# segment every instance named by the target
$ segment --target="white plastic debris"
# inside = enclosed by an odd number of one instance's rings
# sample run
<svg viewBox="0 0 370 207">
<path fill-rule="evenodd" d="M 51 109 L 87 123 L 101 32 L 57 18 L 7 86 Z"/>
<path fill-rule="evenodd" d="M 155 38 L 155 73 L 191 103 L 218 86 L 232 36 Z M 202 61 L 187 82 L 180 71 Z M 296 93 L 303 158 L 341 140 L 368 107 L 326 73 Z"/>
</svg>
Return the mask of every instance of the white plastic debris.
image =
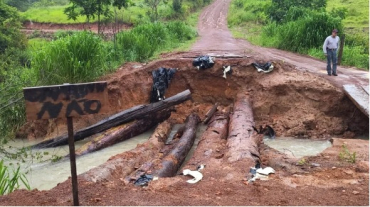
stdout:
<svg viewBox="0 0 370 207">
<path fill-rule="evenodd" d="M 227 79 L 225 78 L 227 78 L 226 75 L 227 74 L 231 74 L 232 72 L 232 70 L 230 64 L 229 66 L 223 66 L 223 78 Z"/>
<path fill-rule="evenodd" d="M 198 171 L 193 171 L 188 169 L 184 169 L 186 170 L 183 170 L 183 175 L 189 175 L 194 177 L 193 179 L 189 180 L 187 180 L 188 183 L 193 184 L 194 184 L 200 181 L 203 177 L 202 173 Z"/>
<path fill-rule="evenodd" d="M 254 167 L 251 167 L 250 173 L 252 174 L 252 178 L 247 181 L 249 182 L 253 182 L 259 179 L 262 180 L 268 180 L 268 175 L 270 174 L 274 174 L 275 172 L 275 170 L 274 169 L 270 167 L 263 168 L 257 167 L 259 168 Z"/>
<path fill-rule="evenodd" d="M 189 175 L 195 178 L 192 179 L 190 180 L 187 180 L 188 183 L 193 184 L 194 184 L 200 181 L 203 177 L 202 173 L 200 171 L 205 168 L 205 165 L 202 164 L 197 167 L 197 171 L 193 171 L 189 169 L 185 169 L 182 174 L 185 175 Z"/>
</svg>

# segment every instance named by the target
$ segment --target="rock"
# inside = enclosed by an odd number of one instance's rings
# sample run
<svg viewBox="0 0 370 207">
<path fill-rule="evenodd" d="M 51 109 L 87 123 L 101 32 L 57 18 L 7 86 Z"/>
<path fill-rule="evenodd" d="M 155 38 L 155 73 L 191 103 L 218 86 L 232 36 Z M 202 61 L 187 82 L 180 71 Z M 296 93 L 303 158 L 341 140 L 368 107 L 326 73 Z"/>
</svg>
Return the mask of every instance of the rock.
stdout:
<svg viewBox="0 0 370 207">
<path fill-rule="evenodd" d="M 231 173 L 229 173 L 227 174 L 225 179 L 228 180 L 230 180 L 234 178 L 233 174 Z"/>
<path fill-rule="evenodd" d="M 317 125 L 315 118 L 316 117 L 312 114 L 310 114 L 303 123 L 306 129 L 308 130 L 312 130 L 316 129 L 316 123 Z"/>
<path fill-rule="evenodd" d="M 224 154 L 219 154 L 215 156 L 216 159 L 220 159 L 224 157 Z"/>
<path fill-rule="evenodd" d="M 212 154 L 212 150 L 210 149 L 204 152 L 204 156 L 210 156 Z"/>
<path fill-rule="evenodd" d="M 354 191 L 352 192 L 354 195 L 358 195 L 360 193 L 358 191 Z"/>
<path fill-rule="evenodd" d="M 347 191 L 343 190 L 342 189 L 342 193 L 345 193 Z"/>
<path fill-rule="evenodd" d="M 316 167 L 320 167 L 321 165 L 317 163 L 312 163 L 311 166 Z"/>
<path fill-rule="evenodd" d="M 369 162 L 367 161 L 361 161 L 357 163 L 355 168 L 356 172 L 369 172 Z"/>
<path fill-rule="evenodd" d="M 345 170 L 344 173 L 346 173 L 348 175 L 353 175 L 353 171 L 351 170 Z"/>
<path fill-rule="evenodd" d="M 345 133 L 344 131 L 343 137 L 346 138 L 354 138 L 355 137 L 355 133 L 350 131 L 346 131 Z"/>
</svg>

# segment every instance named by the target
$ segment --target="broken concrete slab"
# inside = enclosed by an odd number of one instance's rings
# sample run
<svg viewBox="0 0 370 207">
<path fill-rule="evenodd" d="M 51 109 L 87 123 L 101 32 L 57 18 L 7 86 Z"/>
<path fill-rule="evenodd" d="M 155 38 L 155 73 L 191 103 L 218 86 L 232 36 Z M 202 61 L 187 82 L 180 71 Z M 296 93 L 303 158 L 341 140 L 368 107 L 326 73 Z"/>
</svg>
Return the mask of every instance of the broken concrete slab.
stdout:
<svg viewBox="0 0 370 207">
<path fill-rule="evenodd" d="M 344 91 L 345 93 L 352 101 L 363 113 L 369 117 L 369 99 L 368 86 L 366 91 L 365 87 L 366 88 L 365 86 L 360 86 L 349 84 L 347 85 L 343 85 Z"/>
</svg>

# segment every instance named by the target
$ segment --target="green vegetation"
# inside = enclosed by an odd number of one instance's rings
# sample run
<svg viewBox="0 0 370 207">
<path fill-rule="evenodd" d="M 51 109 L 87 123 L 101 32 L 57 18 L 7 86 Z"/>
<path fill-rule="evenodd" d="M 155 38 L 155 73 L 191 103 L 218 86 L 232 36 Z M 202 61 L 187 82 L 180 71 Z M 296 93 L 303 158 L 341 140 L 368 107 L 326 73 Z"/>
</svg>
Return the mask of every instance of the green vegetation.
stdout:
<svg viewBox="0 0 370 207">
<path fill-rule="evenodd" d="M 162 52 L 171 50 L 178 47 L 186 45 L 196 37 L 196 33 L 192 27 L 183 22 L 177 21 L 165 23 L 150 23 L 140 25 L 131 30 L 126 31 L 122 31 L 116 35 L 116 41 L 112 40 L 105 40 L 101 37 L 91 32 L 84 31 L 80 32 L 59 32 L 55 34 L 58 38 L 54 40 L 48 41 L 41 39 L 34 39 L 30 40 L 28 50 L 24 52 L 29 55 L 30 64 L 31 68 L 23 67 L 18 67 L 13 69 L 11 73 L 7 73 L 6 77 L 0 84 L 1 101 L 2 105 L 0 109 L 0 130 L 3 132 L 14 132 L 25 123 L 25 112 L 23 98 L 22 88 L 39 85 L 52 85 L 66 83 L 86 82 L 95 80 L 108 72 L 112 71 L 125 61 L 138 61 L 143 62 L 153 58 Z"/>
<path fill-rule="evenodd" d="M 125 61 L 144 61 L 154 56 L 157 52 L 162 51 L 168 49 L 176 48 L 180 43 L 193 39 L 196 35 L 195 31 L 191 28 L 182 22 L 170 22 L 166 24 L 160 23 L 154 23 L 150 24 L 140 25 L 129 31 L 123 31 L 118 33 L 117 37 L 118 49 L 119 55 L 125 57 Z"/>
<path fill-rule="evenodd" d="M 115 22 L 121 18 L 139 25 L 135 28 L 115 34 L 115 38 L 111 39 L 88 32 L 59 31 L 52 35 L 48 35 L 46 39 L 39 38 L 45 36 L 37 30 L 29 36 L 28 45 L 25 37 L 19 30 L 21 26 L 19 14 L 16 9 L 8 6 L 0 1 L 1 5 L 0 9 L 8 12 L 0 12 L 0 17 L 3 23 L 0 28 L 3 31 L 0 36 L 0 59 L 0 88 L 0 130 L 5 137 L 13 137 L 15 133 L 25 122 L 25 110 L 23 100 L 22 88 L 40 85 L 82 82 L 92 81 L 107 73 L 112 71 L 125 61 L 139 61 L 143 62 L 158 57 L 159 53 L 186 48 L 195 41 L 196 33 L 192 28 L 196 23 L 200 8 L 209 3 L 209 0 L 182 0 L 180 4 L 170 4 L 166 1 L 160 1 L 158 8 L 159 21 L 165 20 L 169 23 L 150 23 L 150 17 L 148 5 L 146 0 L 140 0 L 126 8 L 128 1 L 117 1 L 120 5 L 114 4 L 114 0 L 103 1 L 113 4 L 96 5 L 95 10 L 88 14 L 90 21 L 96 21 L 96 12 L 104 9 L 107 14 L 103 21 Z M 74 11 L 70 10 L 70 17 L 76 17 L 76 21 L 84 22 L 86 18 L 82 16 L 85 12 L 75 13 L 81 11 L 88 11 L 88 4 L 74 4 L 66 0 L 32 0 L 33 4 L 29 5 L 29 9 L 22 13 L 24 19 L 33 19 L 29 15 L 40 15 L 39 21 L 73 22 L 64 13 L 64 9 L 75 6 Z M 15 2 L 19 8 L 26 5 L 24 1 Z M 14 27 L 7 27 L 9 22 Z M 172 20 L 179 18 L 182 22 Z M 85 10 L 79 10 L 85 6 Z M 9 13 L 11 17 L 4 15 Z M 9 5 L 12 0 L 8 0 Z"/>
<path fill-rule="evenodd" d="M 29 64 L 27 51 L 25 49 L 27 45 L 26 38 L 19 30 L 20 26 L 20 20 L 17 12 L 15 8 L 8 6 L 1 1 L 0 2 L 0 57 L 0 132 L 12 132 L 19 126 L 24 123 L 24 119 L 25 117 L 24 112 L 22 115 L 23 107 L 21 104 L 13 104 L 20 101 L 22 96 L 20 84 L 26 84 L 25 79 L 25 74 L 29 71 L 21 69 Z"/>
<path fill-rule="evenodd" d="M 12 192 L 20 187 L 20 182 L 21 182 L 25 185 L 28 190 L 30 190 L 30 186 L 27 179 L 24 174 L 23 175 L 20 171 L 20 167 L 18 165 L 18 168 L 14 171 L 12 173 L 10 172 L 10 168 L 4 165 L 4 161 L 2 159 L 0 162 L 0 195 L 4 195 Z"/>
<path fill-rule="evenodd" d="M 29 158 L 41 160 L 44 155 L 39 152 L 33 152 L 26 148 L 18 149 L 18 151 L 10 150 L 4 146 L 10 137 L 14 137 L 17 131 L 25 122 L 25 110 L 22 88 L 43 85 L 52 85 L 66 83 L 86 82 L 95 80 L 105 74 L 114 70 L 125 61 L 137 61 L 144 62 L 157 57 L 160 53 L 187 48 L 194 41 L 197 34 L 193 28 L 196 24 L 200 8 L 210 0 L 183 0 L 174 7 L 166 2 L 162 2 L 158 8 L 158 21 L 152 22 L 148 13 L 148 9 L 144 1 L 137 1 L 135 5 L 125 9 L 115 9 L 112 4 L 108 6 L 110 14 L 103 19 L 103 21 L 116 22 L 115 18 L 137 24 L 136 28 L 114 34 L 114 38 L 105 37 L 86 31 L 59 31 L 44 38 L 45 34 L 39 31 L 32 32 L 28 39 L 20 32 L 21 24 L 20 12 L 0 0 L 0 129 L 3 136 L 0 140 L 0 154 L 2 158 L 0 169 L 0 189 L 2 193 L 8 193 L 18 188 L 20 183 L 29 188 L 27 180 L 18 167 L 14 172 L 10 172 L 9 167 L 4 165 L 3 159 L 16 160 L 23 164 Z M 32 5 L 26 5 L 24 0 L 18 2 L 11 0 L 7 0 L 8 4 L 14 3 L 20 11 L 30 6 L 22 15 L 24 19 L 30 19 L 42 22 L 56 21 L 60 23 L 76 23 L 70 19 L 62 12 L 71 5 L 67 0 L 35 0 Z M 58 161 L 62 157 L 53 155 L 48 159 L 53 162 Z M 85 22 L 85 17 L 79 15 L 75 21 Z M 89 16 L 91 21 L 96 21 L 96 16 Z M 173 21 L 178 18 L 183 21 Z M 34 1 L 27 0 L 28 4 Z"/>
<path fill-rule="evenodd" d="M 356 152 L 353 152 L 353 153 L 349 151 L 347 146 L 348 145 L 344 144 L 343 143 L 342 148 L 339 154 L 339 159 L 343 161 L 345 161 L 351 163 L 355 163 L 356 161 Z"/>
<path fill-rule="evenodd" d="M 75 19 L 77 20 L 69 19 L 68 20 L 68 16 L 64 14 L 64 10 L 67 6 L 50 6 L 48 7 L 33 7 L 24 12 L 21 13 L 22 19 L 25 20 L 34 22 L 47 23 L 51 22 L 56 23 L 65 23 L 63 24 L 70 23 L 82 23 L 86 22 L 86 17 L 80 16 Z"/>
<path fill-rule="evenodd" d="M 90 32 L 84 31 L 53 41 L 46 45 L 40 50 L 33 55 L 32 62 L 32 66 L 39 80 L 43 80 L 43 84 L 53 85 L 57 84 L 70 83 L 85 82 L 92 81 L 104 74 L 109 66 L 108 53 L 108 49 L 104 44 L 102 39 L 96 35 Z"/>
<path fill-rule="evenodd" d="M 301 159 L 297 162 L 298 163 L 296 164 L 301 166 L 307 164 L 307 163 L 306 159 L 303 158 Z"/>
<path fill-rule="evenodd" d="M 147 23 L 153 21 L 157 18 L 157 20 L 174 20 L 178 19 L 185 20 L 190 15 L 204 6 L 210 3 L 210 0 L 180 0 L 181 4 L 177 4 L 175 7 L 167 1 L 160 1 L 157 7 L 158 17 L 153 17 L 152 10 L 148 5 L 147 0 L 136 0 L 121 9 L 116 9 L 113 6 L 109 6 L 109 11 L 105 10 L 105 14 L 108 14 L 101 20 L 104 22 L 111 21 L 109 22 L 115 21 L 138 25 L 136 24 Z M 86 17 L 82 15 L 76 16 L 78 8 L 76 7 L 74 12 L 71 13 L 71 17 L 75 16 L 77 20 L 67 18 L 69 17 L 63 12 L 73 4 L 58 3 L 42 5 L 36 1 L 35 6 L 31 6 L 28 10 L 21 12 L 21 16 L 24 21 L 38 22 L 43 23 L 59 23 L 64 24 L 79 23 L 83 23 L 87 21 Z M 97 13 L 93 16 L 89 16 L 89 22 L 98 22 Z M 56 0 L 52 0 L 51 2 L 57 1 Z"/>
<path fill-rule="evenodd" d="M 346 30 L 351 30 L 363 32 L 367 34 L 368 34 L 369 22 L 369 0 L 327 0 L 327 11 L 331 11 L 336 8 L 344 8 L 347 10 L 346 17 L 343 21 L 343 22 L 345 26 Z"/>
<path fill-rule="evenodd" d="M 244 38 L 255 44 L 263 46 L 272 47 L 310 55 L 321 59 L 325 58 L 322 51 L 322 44 L 326 37 L 331 34 L 332 28 L 337 28 L 340 32 L 339 36 L 346 34 L 345 44 L 342 61 L 342 65 L 354 66 L 367 69 L 369 68 L 369 58 L 368 54 L 369 48 L 369 41 L 368 34 L 358 33 L 354 33 L 352 29 L 342 23 L 350 23 L 345 19 L 355 15 L 369 15 L 361 8 L 358 13 L 354 12 L 358 5 L 356 0 L 357 6 L 351 6 L 352 11 L 350 16 L 347 7 L 343 7 L 351 0 L 340 0 L 342 6 L 334 7 L 332 2 L 329 0 L 327 6 L 325 1 L 314 0 L 306 1 L 296 1 L 288 0 L 284 1 L 276 0 L 233 0 L 230 9 L 228 19 L 228 23 L 234 36 L 238 38 Z M 359 4 L 364 4 L 361 0 Z"/>
</svg>

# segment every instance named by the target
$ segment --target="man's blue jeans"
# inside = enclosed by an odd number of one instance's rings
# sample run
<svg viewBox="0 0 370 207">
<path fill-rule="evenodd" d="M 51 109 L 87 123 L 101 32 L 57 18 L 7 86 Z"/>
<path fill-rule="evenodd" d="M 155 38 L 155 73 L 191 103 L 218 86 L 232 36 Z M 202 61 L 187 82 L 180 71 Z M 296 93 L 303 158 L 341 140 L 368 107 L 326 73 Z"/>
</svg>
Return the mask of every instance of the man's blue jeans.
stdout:
<svg viewBox="0 0 370 207">
<path fill-rule="evenodd" d="M 337 49 L 331 50 L 332 49 L 327 49 L 327 73 L 330 74 L 336 74 L 337 64 Z M 332 67 L 331 68 L 331 63 L 334 66 Z"/>
</svg>

